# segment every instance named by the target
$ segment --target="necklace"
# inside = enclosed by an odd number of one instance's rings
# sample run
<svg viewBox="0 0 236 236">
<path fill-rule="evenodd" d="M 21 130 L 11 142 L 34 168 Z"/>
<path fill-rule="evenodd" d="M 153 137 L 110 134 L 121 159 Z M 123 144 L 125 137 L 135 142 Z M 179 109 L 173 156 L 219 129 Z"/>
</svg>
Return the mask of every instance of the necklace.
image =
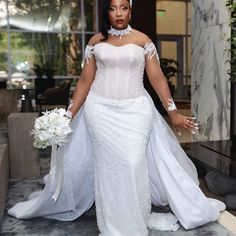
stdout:
<svg viewBox="0 0 236 236">
<path fill-rule="evenodd" d="M 116 35 L 114 36 L 120 36 L 120 40 L 122 37 L 123 36 L 129 34 L 132 30 L 131 26 L 129 25 L 128 24 L 127 28 L 119 30 L 114 28 L 111 26 L 110 30 L 108 30 L 108 34 L 112 35 L 112 36 Z"/>
</svg>

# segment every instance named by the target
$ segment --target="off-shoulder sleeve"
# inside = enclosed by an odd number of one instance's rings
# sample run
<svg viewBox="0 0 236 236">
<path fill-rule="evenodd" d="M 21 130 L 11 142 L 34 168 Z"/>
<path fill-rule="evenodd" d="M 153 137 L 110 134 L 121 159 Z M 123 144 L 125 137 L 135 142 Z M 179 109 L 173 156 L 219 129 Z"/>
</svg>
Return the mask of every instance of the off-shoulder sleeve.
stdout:
<svg viewBox="0 0 236 236">
<path fill-rule="evenodd" d="M 88 45 L 87 45 L 85 49 L 84 56 L 84 60 L 85 58 L 87 65 L 89 62 L 89 60 L 93 58 L 94 54 L 94 46 Z"/>
<path fill-rule="evenodd" d="M 149 60 L 151 60 L 155 55 L 159 63 L 159 57 L 155 46 L 153 42 L 152 42 L 145 44 L 144 49 L 144 51 L 145 55 L 147 55 Z"/>
</svg>

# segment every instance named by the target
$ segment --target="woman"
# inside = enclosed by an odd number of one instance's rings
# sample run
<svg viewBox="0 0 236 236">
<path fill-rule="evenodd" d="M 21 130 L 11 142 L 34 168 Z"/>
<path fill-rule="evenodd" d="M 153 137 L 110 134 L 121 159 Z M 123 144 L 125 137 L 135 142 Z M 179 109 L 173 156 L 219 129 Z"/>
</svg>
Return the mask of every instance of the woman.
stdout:
<svg viewBox="0 0 236 236">
<path fill-rule="evenodd" d="M 92 37 L 86 48 L 85 57 L 86 61 L 79 80 L 73 98 L 73 102 L 68 109 L 68 116 L 73 118 L 72 126 L 74 130 L 69 143 L 59 149 L 56 154 L 52 154 L 52 166 L 43 191 L 33 195 L 29 201 L 17 204 L 7 213 L 22 219 L 40 216 L 60 220 L 73 220 L 90 208 L 95 198 L 97 221 L 101 236 L 143 236 L 148 235 L 147 227 L 165 230 L 174 230 L 178 228 L 177 219 L 187 229 L 194 228 L 217 219 L 220 211 L 225 209 L 224 204 L 216 200 L 206 198 L 198 186 L 197 174 L 194 166 L 183 151 L 171 130 L 156 110 L 150 97 L 146 92 L 143 86 L 143 73 L 145 67 L 150 82 L 162 101 L 169 115 L 171 122 L 176 128 L 183 127 L 191 131 L 197 128 L 193 118 L 180 115 L 177 111 L 159 64 L 157 53 L 154 45 L 148 37 L 139 31 L 133 29 L 128 25 L 131 13 L 130 1 L 126 0 L 105 0 L 104 5 L 104 20 L 101 32 Z M 177 218 L 170 214 L 163 214 L 151 213 L 151 202 L 156 205 L 169 205 Z"/>
</svg>

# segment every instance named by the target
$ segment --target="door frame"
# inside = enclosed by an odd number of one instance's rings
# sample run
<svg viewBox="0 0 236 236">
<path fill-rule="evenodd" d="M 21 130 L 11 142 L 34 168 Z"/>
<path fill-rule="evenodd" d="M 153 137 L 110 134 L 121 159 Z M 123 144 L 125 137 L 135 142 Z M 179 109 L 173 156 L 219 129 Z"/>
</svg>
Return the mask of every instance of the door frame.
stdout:
<svg viewBox="0 0 236 236">
<path fill-rule="evenodd" d="M 157 37 L 157 49 L 160 57 L 160 59 L 162 54 L 161 49 L 161 44 L 163 41 L 176 42 L 177 46 L 176 49 L 177 61 L 179 65 L 179 72 L 177 75 L 177 90 L 175 90 L 175 98 L 178 99 L 183 99 L 184 95 L 185 95 L 184 86 L 184 63 L 184 36 L 176 35 L 170 35 L 158 34 Z"/>
</svg>

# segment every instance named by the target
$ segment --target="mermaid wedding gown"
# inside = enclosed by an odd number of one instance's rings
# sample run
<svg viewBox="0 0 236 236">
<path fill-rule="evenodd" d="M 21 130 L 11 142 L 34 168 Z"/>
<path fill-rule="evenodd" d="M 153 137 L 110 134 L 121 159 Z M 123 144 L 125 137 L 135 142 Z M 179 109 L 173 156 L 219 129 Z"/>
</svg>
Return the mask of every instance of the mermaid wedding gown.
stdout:
<svg viewBox="0 0 236 236">
<path fill-rule="evenodd" d="M 206 198 L 198 186 L 197 172 L 193 164 L 185 154 L 172 131 L 155 108 L 153 103 L 143 86 L 143 74 L 145 66 L 145 57 L 150 57 L 150 50 L 134 44 L 129 44 L 117 47 L 107 43 L 100 43 L 92 47 L 90 45 L 88 56 L 95 56 L 97 67 L 96 76 L 85 102 L 73 120 L 72 125 L 74 132 L 70 135 L 68 143 L 52 153 L 50 174 L 45 178 L 45 188 L 40 192 L 34 193 L 30 196 L 28 201 L 19 203 L 8 211 L 10 215 L 22 219 L 37 217 L 42 217 L 64 221 L 74 220 L 90 208 L 95 199 L 97 220 L 101 236 L 144 236 L 148 235 L 147 227 L 163 230 L 177 230 L 179 221 L 185 229 L 194 228 L 217 219 L 220 211 L 224 210 L 224 204 L 216 200 Z M 151 203 L 163 206 L 169 204 L 175 216 L 171 214 L 151 213 Z"/>
</svg>

